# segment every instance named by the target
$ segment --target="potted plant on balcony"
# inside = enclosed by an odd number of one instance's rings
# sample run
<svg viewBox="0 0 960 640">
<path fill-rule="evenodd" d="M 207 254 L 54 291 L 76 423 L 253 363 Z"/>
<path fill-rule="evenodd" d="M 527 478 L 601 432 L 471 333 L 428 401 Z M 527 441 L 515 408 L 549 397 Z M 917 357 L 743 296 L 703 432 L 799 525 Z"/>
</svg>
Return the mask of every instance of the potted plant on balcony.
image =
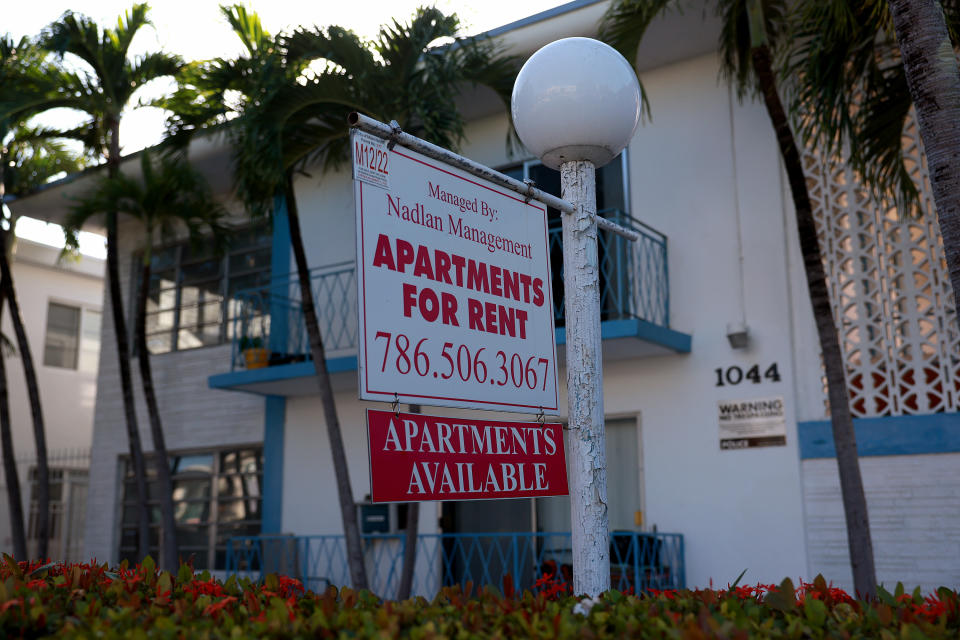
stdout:
<svg viewBox="0 0 960 640">
<path fill-rule="evenodd" d="M 244 335 L 239 339 L 239 349 L 243 356 L 246 368 L 251 369 L 265 368 L 268 364 L 269 356 L 268 352 L 263 345 L 263 339 L 260 337 L 252 337 Z"/>
</svg>

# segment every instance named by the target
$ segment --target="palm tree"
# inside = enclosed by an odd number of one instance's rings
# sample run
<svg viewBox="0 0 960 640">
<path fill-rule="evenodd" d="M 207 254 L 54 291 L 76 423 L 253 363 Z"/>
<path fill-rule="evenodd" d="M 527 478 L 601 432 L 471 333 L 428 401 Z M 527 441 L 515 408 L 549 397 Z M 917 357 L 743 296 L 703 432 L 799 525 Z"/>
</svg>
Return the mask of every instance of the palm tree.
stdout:
<svg viewBox="0 0 960 640">
<path fill-rule="evenodd" d="M 807 283 L 826 374 L 832 427 L 847 527 L 848 544 L 856 592 L 865 597 L 872 597 L 876 591 L 876 579 L 868 516 L 844 371 L 844 363 L 836 326 L 833 319 L 828 288 L 802 162 L 790 123 L 779 94 L 773 63 L 774 54 L 784 45 L 784 33 L 787 4 L 776 0 L 724 0 L 718 3 L 717 11 L 722 21 L 720 48 L 722 75 L 736 86 L 739 98 L 758 94 L 762 97 L 775 132 L 791 190 Z M 615 46 L 631 60 L 636 58 L 637 47 L 651 21 L 666 10 L 679 8 L 679 4 L 665 0 L 617 0 L 608 10 L 601 25 L 601 37 Z"/>
<path fill-rule="evenodd" d="M 143 231 L 142 252 L 135 320 L 135 341 L 142 383 L 148 411 L 155 454 L 159 461 L 157 466 L 163 527 L 162 566 L 168 570 L 176 570 L 178 563 L 172 481 L 169 464 L 164 463 L 168 457 L 152 375 L 146 337 L 146 309 L 151 280 L 152 248 L 157 239 L 173 237 L 186 230 L 192 240 L 199 241 L 202 233 L 207 231 L 207 238 L 223 239 L 224 235 L 220 220 L 225 214 L 223 207 L 214 199 L 202 177 L 180 156 L 162 156 L 158 163 L 148 151 L 140 156 L 142 179 L 136 179 L 122 173 L 105 179 L 73 207 L 64 227 L 72 237 L 92 217 L 113 212 L 126 214 L 139 221 Z"/>
<path fill-rule="evenodd" d="M 18 558 L 27 558 L 26 540 L 20 482 L 17 470 L 13 445 L 9 406 L 9 398 L 6 371 L 5 354 L 0 353 L 0 446 L 2 453 L 9 514 L 14 556 Z M 0 296 L 0 311 L 2 311 L 3 300 Z"/>
<path fill-rule="evenodd" d="M 240 116 L 226 129 L 235 150 L 235 176 L 239 193 L 254 215 L 269 215 L 278 196 L 285 204 L 301 294 L 301 303 L 331 447 L 352 582 L 358 589 L 367 585 L 354 499 L 312 291 L 301 232 L 293 179 L 296 172 L 320 162 L 327 169 L 345 161 L 348 150 L 347 113 L 360 109 L 386 120 L 397 119 L 405 129 L 451 148 L 463 137 L 463 122 L 455 103 L 459 82 L 471 81 L 494 87 L 507 104 L 518 65 L 512 58 L 496 57 L 489 44 L 460 40 L 456 45 L 432 50 L 429 45 L 441 38 L 455 39 L 459 23 L 455 16 L 446 16 L 434 9 L 420 9 L 409 24 L 394 23 L 382 29 L 376 42 L 367 45 L 350 31 L 337 27 L 299 31 L 288 38 L 272 38 L 263 30 L 258 18 L 240 6 L 221 8 L 246 47 L 246 55 L 235 61 L 218 60 L 185 69 L 182 91 L 174 98 L 183 106 L 170 122 L 170 130 L 179 136 Z M 311 72 L 310 64 L 319 60 L 328 61 L 323 71 Z M 243 95 L 241 102 L 230 104 L 229 90 Z M 417 519 L 415 506 L 409 521 Z"/>
<path fill-rule="evenodd" d="M 918 126 L 927 159 L 943 244 L 957 311 L 960 318 L 960 163 L 958 159 L 960 146 L 960 73 L 946 24 L 943 7 L 936 0 L 890 0 L 889 4 L 902 56 L 908 84 L 916 109 Z"/>
<path fill-rule="evenodd" d="M 334 464 L 352 579 L 356 586 L 365 586 L 362 548 L 356 521 L 356 511 L 324 349 L 311 288 L 294 189 L 293 174 L 307 166 L 321 164 L 328 169 L 345 162 L 348 152 L 347 113 L 357 109 L 386 120 L 397 120 L 405 130 L 447 148 L 455 148 L 463 138 L 464 122 L 455 102 L 462 82 L 482 83 L 497 90 L 506 105 L 518 65 L 513 58 L 498 57 L 488 43 L 462 39 L 441 48 L 430 48 L 438 39 L 456 40 L 460 21 L 433 8 L 419 9 L 408 24 L 395 21 L 382 28 L 373 43 L 364 43 L 354 33 L 338 27 L 298 31 L 283 40 L 285 81 L 270 88 L 257 103 L 248 103 L 240 122 L 236 159 L 238 178 L 245 197 L 255 210 L 268 208 L 273 196 L 282 192 L 286 203 L 303 309 L 315 371 L 318 378 Z M 405 556 L 402 583 L 408 590 L 415 558 L 411 548 Z M 418 505 L 412 503 L 408 510 L 408 535 L 418 521 Z M 308 65 L 323 62 L 323 72 L 310 73 Z"/>
<path fill-rule="evenodd" d="M 66 106 L 85 112 L 90 119 L 75 133 L 85 140 L 88 147 L 106 159 L 108 176 L 112 178 L 119 174 L 121 155 L 119 128 L 121 118 L 135 92 L 151 80 L 175 74 L 182 64 L 178 57 L 160 51 L 132 60 L 128 58 L 129 45 L 138 30 L 149 23 L 147 4 L 135 4 L 118 21 L 114 29 L 102 29 L 91 19 L 68 11 L 45 29 L 42 39 L 43 46 L 62 57 L 68 54 L 85 67 L 80 73 L 64 78 L 58 94 Z M 118 265 L 118 233 L 116 212 L 108 212 L 106 216 L 107 238 L 107 273 L 128 438 L 138 495 L 138 545 L 141 558 L 149 552 L 149 520 L 145 468 L 135 409 L 130 363 L 130 353 Z M 168 465 L 167 459 L 157 459 L 157 465 Z"/>
<path fill-rule="evenodd" d="M 915 109 L 928 167 L 955 303 L 960 316 L 960 165 L 956 161 L 960 139 L 955 123 L 960 121 L 960 78 L 955 55 L 940 56 L 939 46 L 953 51 L 948 34 L 960 31 L 960 4 L 948 3 L 934 10 L 934 3 L 876 0 L 854 3 L 847 0 L 831 0 L 801 5 L 788 58 L 789 76 L 796 78 L 795 108 L 805 116 L 802 128 L 805 137 L 832 152 L 849 149 L 850 161 L 864 179 L 878 201 L 891 204 L 915 216 L 921 214 L 917 188 L 904 163 L 902 136 L 911 108 Z"/>
<path fill-rule="evenodd" d="M 60 105 L 56 90 L 60 73 L 44 60 L 44 54 L 26 37 L 17 42 L 3 35 L 0 39 L 0 84 L 4 89 L 0 102 L 0 212 L 8 228 L 0 227 L 0 296 L 9 302 L 11 319 L 20 349 L 32 418 L 37 461 L 37 556 L 46 559 L 49 534 L 49 474 L 44 420 L 35 369 L 9 265 L 9 253 L 15 220 L 8 216 L 4 201 L 7 194 L 22 195 L 48 178 L 52 171 L 76 168 L 64 147 L 51 140 L 49 132 L 26 128 L 23 123 L 37 112 Z"/>
</svg>

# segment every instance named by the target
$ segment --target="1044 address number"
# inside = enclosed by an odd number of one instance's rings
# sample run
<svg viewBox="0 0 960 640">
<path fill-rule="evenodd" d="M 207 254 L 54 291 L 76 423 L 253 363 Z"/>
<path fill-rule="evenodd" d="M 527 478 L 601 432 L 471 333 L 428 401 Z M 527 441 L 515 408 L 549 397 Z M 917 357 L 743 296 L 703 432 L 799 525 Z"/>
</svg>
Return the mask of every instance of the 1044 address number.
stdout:
<svg viewBox="0 0 960 640">
<path fill-rule="evenodd" d="M 767 367 L 761 377 L 760 364 L 755 364 L 745 372 L 744 369 L 736 365 L 725 368 L 717 368 L 714 370 L 716 375 L 716 381 L 715 386 L 719 387 L 728 386 L 735 386 L 746 380 L 750 381 L 754 384 L 760 384 L 764 379 L 773 382 L 781 382 L 781 376 L 778 370 L 778 365 L 775 361 Z"/>
</svg>

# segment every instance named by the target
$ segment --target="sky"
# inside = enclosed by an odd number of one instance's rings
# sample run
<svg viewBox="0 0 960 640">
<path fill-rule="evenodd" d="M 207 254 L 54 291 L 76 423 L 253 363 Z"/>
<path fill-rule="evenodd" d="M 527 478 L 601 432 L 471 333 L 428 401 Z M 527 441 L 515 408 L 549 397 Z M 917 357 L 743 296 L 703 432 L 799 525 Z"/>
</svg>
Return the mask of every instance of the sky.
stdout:
<svg viewBox="0 0 960 640">
<path fill-rule="evenodd" d="M 244 3 L 259 14 L 266 30 L 272 34 L 301 26 L 321 26 L 338 25 L 352 29 L 363 37 L 373 37 L 381 25 L 394 18 L 409 19 L 418 6 L 433 4 L 446 13 L 456 13 L 464 26 L 464 35 L 483 32 L 564 3 L 560 0 L 439 0 L 432 3 L 422 0 L 366 0 L 340 1 L 254 0 Z M 131 54 L 138 55 L 159 49 L 179 54 L 187 60 L 234 56 L 240 52 L 241 46 L 219 13 L 219 6 L 229 0 L 156 0 L 151 3 L 149 15 L 153 26 L 140 30 L 131 46 Z M 68 9 L 91 17 L 100 24 L 113 26 L 120 15 L 132 5 L 131 0 L 26 0 L 15 10 L 5 11 L 0 29 L 16 37 L 35 35 Z M 163 112 L 153 108 L 139 108 L 125 115 L 121 125 L 121 138 L 124 154 L 159 142 L 163 128 Z M 17 236 L 55 245 L 62 244 L 62 234 L 57 226 L 23 220 L 17 227 Z M 51 126 L 70 126 L 78 121 L 75 114 L 61 112 L 48 117 L 45 123 Z M 88 239 L 84 253 L 101 254 L 102 241 Z M 163 91 L 164 86 L 153 86 L 143 91 Z M 4 0 L 11 6 L 16 0 Z"/>
</svg>

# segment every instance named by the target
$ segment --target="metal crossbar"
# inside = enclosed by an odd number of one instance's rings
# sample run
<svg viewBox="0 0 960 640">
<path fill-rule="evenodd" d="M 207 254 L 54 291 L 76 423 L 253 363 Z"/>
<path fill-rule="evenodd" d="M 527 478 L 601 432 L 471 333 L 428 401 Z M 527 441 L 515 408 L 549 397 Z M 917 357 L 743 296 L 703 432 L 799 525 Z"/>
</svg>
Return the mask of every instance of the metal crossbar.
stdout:
<svg viewBox="0 0 960 640">
<path fill-rule="evenodd" d="M 431 598 L 443 586 L 472 584 L 478 588 L 488 584 L 500 587 L 508 573 L 518 589 L 533 589 L 537 579 L 547 574 L 571 583 L 571 538 L 569 532 L 539 532 L 535 533 L 464 533 L 424 534 L 419 536 L 412 594 Z M 344 538 L 338 535 L 294 536 L 289 534 L 230 538 L 227 543 L 226 572 L 261 580 L 267 573 L 281 573 L 299 579 L 311 590 L 321 591 L 330 585 L 339 586 L 350 585 Z M 685 585 L 685 573 L 683 535 L 626 531 L 610 533 L 611 586 L 617 590 L 638 592 L 654 589 L 682 589 Z M 384 598 L 395 598 L 399 584 L 405 543 L 405 535 L 362 535 L 370 589 Z"/>
<path fill-rule="evenodd" d="M 428 157 L 458 168 L 480 178 L 485 179 L 522 196 L 537 200 L 566 214 L 574 213 L 574 205 L 569 202 L 538 189 L 531 184 L 522 182 L 453 152 L 406 133 L 393 120 L 389 125 L 355 112 L 349 115 L 348 122 L 350 126 L 393 143 L 398 143 Z M 619 235 L 628 240 L 635 240 L 639 239 L 635 230 L 620 225 L 612 219 L 596 215 L 594 218 L 599 228 Z"/>
</svg>

